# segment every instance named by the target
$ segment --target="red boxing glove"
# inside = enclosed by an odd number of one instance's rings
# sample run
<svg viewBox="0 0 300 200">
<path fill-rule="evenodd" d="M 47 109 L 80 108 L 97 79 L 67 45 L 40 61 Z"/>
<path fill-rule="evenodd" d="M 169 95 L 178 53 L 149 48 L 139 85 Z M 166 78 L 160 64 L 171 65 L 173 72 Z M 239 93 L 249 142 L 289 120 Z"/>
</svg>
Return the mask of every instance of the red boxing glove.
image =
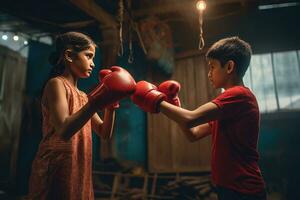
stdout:
<svg viewBox="0 0 300 200">
<path fill-rule="evenodd" d="M 170 80 L 169 80 L 162 83 L 158 86 L 158 90 L 166 95 L 167 98 L 166 101 L 176 106 L 181 107 L 181 103 L 179 98 L 178 95 L 178 94 L 180 90 L 180 83 L 176 82 L 178 81 Z"/>
<path fill-rule="evenodd" d="M 159 111 L 159 103 L 166 99 L 166 95 L 159 91 L 158 91 L 156 86 L 148 82 L 144 81 L 139 81 L 136 86 L 136 90 L 135 92 L 131 97 L 132 101 L 137 105 L 143 110 L 147 112 L 156 113 L 160 112 Z"/>
<path fill-rule="evenodd" d="M 100 84 L 102 80 L 106 75 L 107 75 L 113 72 L 109 69 L 103 69 L 99 71 L 98 77 Z"/>
<path fill-rule="evenodd" d="M 88 95 L 89 102 L 93 105 L 95 105 L 98 109 L 102 109 L 117 101 L 118 101 L 134 93 L 136 86 L 135 80 L 132 77 L 126 70 L 122 68 L 117 66 L 110 67 L 111 73 L 107 74 L 102 80 L 102 84 L 100 84 L 90 93 Z"/>
<path fill-rule="evenodd" d="M 98 76 L 99 82 L 101 85 L 101 82 L 104 78 L 105 76 L 113 72 L 109 69 L 102 69 L 104 70 L 100 70 Z M 119 103 L 118 101 L 114 103 L 109 106 L 110 108 L 115 109 L 119 108 Z"/>
</svg>

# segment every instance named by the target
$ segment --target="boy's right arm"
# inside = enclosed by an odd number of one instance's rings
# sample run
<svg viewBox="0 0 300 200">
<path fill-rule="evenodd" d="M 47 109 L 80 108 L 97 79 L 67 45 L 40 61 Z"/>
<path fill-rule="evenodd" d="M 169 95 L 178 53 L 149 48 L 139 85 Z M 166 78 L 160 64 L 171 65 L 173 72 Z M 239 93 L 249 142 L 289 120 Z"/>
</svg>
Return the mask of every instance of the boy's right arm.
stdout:
<svg viewBox="0 0 300 200">
<path fill-rule="evenodd" d="M 145 111 L 155 113 L 160 111 L 169 118 L 173 120 L 178 123 L 181 128 L 185 133 L 189 140 L 194 141 L 204 137 L 211 133 L 208 123 L 210 121 L 217 119 L 219 114 L 219 108 L 213 103 L 207 103 L 193 111 L 190 111 L 179 107 L 171 104 L 166 101 L 167 99 L 165 94 L 157 90 L 156 86 L 152 85 L 152 84 L 145 81 L 140 81 L 142 82 L 137 83 L 136 92 L 131 96 L 132 101 Z"/>
<path fill-rule="evenodd" d="M 211 130 L 210 126 L 208 122 L 214 119 L 215 117 L 215 105 L 209 103 L 202 106 L 193 111 L 190 111 L 173 105 L 165 101 L 164 101 L 160 103 L 160 111 L 169 118 L 175 121 L 179 126 L 185 134 L 189 141 L 193 142 L 205 137 L 211 134 Z"/>
</svg>

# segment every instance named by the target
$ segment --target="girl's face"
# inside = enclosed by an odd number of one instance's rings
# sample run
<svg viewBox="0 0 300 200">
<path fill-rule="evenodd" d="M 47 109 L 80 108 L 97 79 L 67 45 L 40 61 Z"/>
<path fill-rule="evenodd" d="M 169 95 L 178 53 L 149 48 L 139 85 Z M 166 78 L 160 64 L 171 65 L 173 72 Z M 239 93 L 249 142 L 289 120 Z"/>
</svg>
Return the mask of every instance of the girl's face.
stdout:
<svg viewBox="0 0 300 200">
<path fill-rule="evenodd" d="M 226 82 L 227 73 L 225 65 L 223 68 L 221 65 L 220 61 L 219 61 L 216 59 L 208 59 L 208 66 L 209 68 L 208 77 L 215 89 L 220 88 L 224 87 L 224 86 Z"/>
<path fill-rule="evenodd" d="M 82 51 L 75 55 L 72 61 L 71 66 L 71 70 L 80 78 L 86 78 L 90 76 L 95 65 L 93 61 L 95 54 L 95 46 L 93 45 L 89 45 L 91 46 L 87 49 Z"/>
</svg>

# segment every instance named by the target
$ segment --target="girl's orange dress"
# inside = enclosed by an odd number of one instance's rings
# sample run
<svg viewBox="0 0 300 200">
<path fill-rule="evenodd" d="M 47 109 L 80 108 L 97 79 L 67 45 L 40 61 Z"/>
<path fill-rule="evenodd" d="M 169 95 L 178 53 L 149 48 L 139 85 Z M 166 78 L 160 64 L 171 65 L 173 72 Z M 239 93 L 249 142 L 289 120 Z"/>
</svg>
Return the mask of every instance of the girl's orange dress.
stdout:
<svg viewBox="0 0 300 200">
<path fill-rule="evenodd" d="M 94 198 L 92 180 L 92 144 L 91 119 L 68 141 L 63 140 L 55 133 L 47 105 L 52 102 L 46 102 L 43 97 L 42 103 L 43 125 L 43 138 L 40 144 L 38 152 L 32 165 L 31 175 L 29 185 L 29 190 L 28 199 L 35 200 L 93 200 Z M 85 93 L 77 89 L 68 82 L 65 78 L 58 76 L 56 78 L 63 82 L 66 92 L 70 115 L 76 112 L 87 103 L 87 97 Z"/>
</svg>

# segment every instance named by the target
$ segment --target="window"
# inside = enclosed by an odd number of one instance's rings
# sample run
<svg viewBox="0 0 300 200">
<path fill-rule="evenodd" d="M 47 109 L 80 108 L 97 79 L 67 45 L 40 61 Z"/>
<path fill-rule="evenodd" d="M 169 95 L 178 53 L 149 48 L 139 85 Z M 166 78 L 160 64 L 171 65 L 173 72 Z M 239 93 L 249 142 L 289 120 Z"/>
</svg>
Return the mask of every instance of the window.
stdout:
<svg viewBox="0 0 300 200">
<path fill-rule="evenodd" d="M 251 61 L 249 68 L 246 73 L 244 79 L 245 85 L 249 87 L 253 91 L 257 98 L 260 109 L 262 113 L 284 110 L 293 110 L 300 109 L 300 51 L 288 51 L 286 52 L 280 52 L 264 54 L 253 55 Z"/>
</svg>

